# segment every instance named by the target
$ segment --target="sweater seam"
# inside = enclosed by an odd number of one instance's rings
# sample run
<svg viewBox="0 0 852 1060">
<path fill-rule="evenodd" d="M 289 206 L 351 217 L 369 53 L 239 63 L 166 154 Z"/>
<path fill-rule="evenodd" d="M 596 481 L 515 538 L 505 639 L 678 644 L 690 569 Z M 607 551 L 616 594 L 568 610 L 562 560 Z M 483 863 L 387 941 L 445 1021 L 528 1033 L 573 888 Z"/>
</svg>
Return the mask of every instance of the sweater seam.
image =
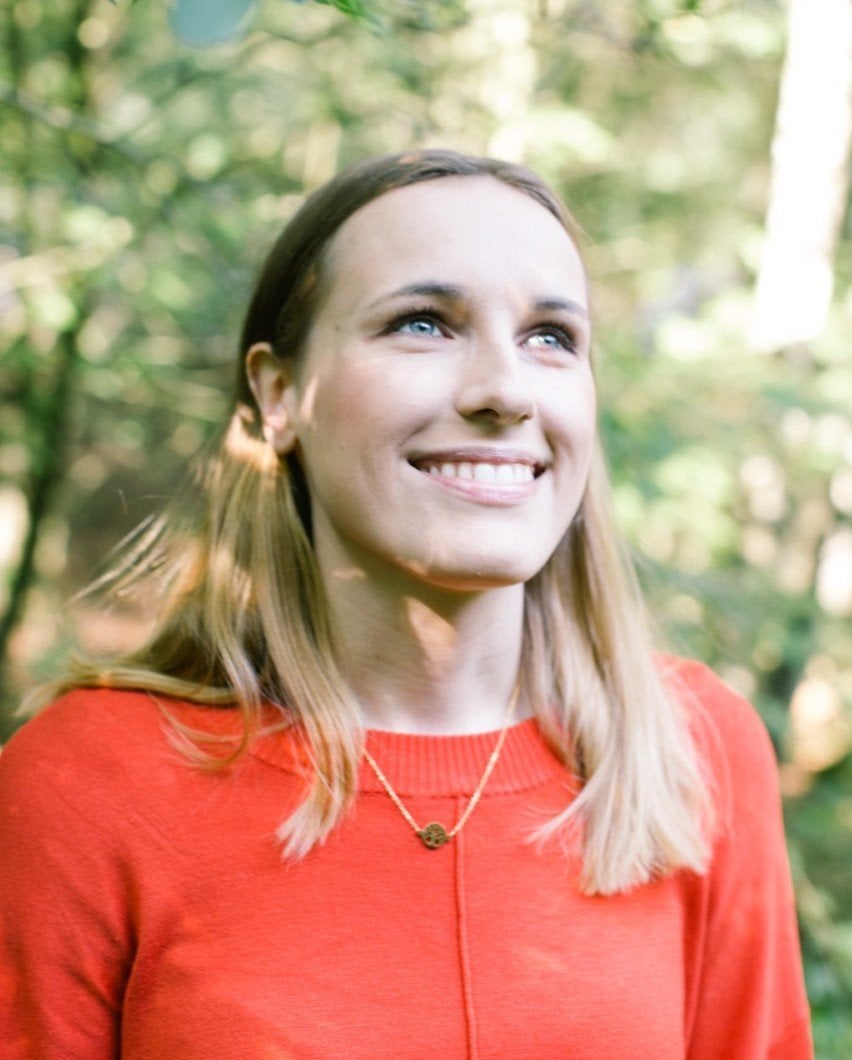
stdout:
<svg viewBox="0 0 852 1060">
<path fill-rule="evenodd" d="M 466 1032 L 468 1060 L 477 1060 L 478 1052 L 477 1047 L 476 1016 L 473 998 L 471 961 L 468 937 L 464 871 L 465 839 L 463 833 L 459 833 L 454 840 L 454 861 L 458 941 L 460 970 L 462 985 L 462 998 Z M 462 799 L 456 799 L 458 813 L 463 811 Z"/>
</svg>

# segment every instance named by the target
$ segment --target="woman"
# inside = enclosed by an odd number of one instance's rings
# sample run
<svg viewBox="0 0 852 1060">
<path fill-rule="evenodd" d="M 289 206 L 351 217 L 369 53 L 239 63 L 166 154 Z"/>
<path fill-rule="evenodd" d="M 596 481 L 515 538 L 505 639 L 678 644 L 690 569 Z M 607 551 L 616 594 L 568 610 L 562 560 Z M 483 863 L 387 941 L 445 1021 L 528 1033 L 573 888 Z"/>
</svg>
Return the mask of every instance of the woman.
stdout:
<svg viewBox="0 0 852 1060">
<path fill-rule="evenodd" d="M 587 281 L 570 218 L 539 178 L 516 166 L 436 150 L 366 161 L 313 194 L 272 248 L 244 324 L 235 416 L 206 478 L 204 507 L 191 528 L 172 519 L 138 548 L 117 578 L 166 593 L 157 629 L 142 650 L 106 669 L 79 663 L 58 701 L 19 731 L 2 756 L 2 963 L 0 1025 L 13 1057 L 348 1058 L 806 1058 L 811 1051 L 771 746 L 754 712 L 701 666 L 653 656 L 639 602 L 614 540 L 596 437 Z"/>
</svg>

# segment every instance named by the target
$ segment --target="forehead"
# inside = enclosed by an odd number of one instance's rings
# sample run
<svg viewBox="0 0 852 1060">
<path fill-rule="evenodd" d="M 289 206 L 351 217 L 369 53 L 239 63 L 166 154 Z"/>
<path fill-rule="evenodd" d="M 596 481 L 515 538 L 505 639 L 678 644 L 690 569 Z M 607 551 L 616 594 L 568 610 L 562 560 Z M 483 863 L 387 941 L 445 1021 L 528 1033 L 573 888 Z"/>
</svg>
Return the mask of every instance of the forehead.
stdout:
<svg viewBox="0 0 852 1060">
<path fill-rule="evenodd" d="M 327 257 L 327 295 L 332 299 L 382 294 L 381 289 L 416 279 L 439 279 L 464 288 L 512 284 L 522 293 L 565 295 L 584 305 L 586 301 L 586 278 L 582 261 L 571 236 L 556 218 L 533 197 L 490 176 L 447 177 L 395 189 L 371 201 L 347 219 L 331 242 Z"/>
</svg>

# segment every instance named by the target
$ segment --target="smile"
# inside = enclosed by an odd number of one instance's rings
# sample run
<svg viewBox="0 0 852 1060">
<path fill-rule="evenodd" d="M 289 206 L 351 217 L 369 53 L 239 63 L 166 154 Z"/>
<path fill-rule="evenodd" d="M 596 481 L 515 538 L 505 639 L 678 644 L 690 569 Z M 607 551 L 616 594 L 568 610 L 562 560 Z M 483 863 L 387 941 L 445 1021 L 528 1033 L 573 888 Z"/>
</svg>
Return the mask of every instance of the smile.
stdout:
<svg viewBox="0 0 852 1060">
<path fill-rule="evenodd" d="M 431 475 L 493 485 L 514 485 L 532 482 L 536 476 L 534 467 L 525 463 L 493 463 L 481 461 L 440 461 L 427 461 L 417 463 L 418 469 Z"/>
</svg>

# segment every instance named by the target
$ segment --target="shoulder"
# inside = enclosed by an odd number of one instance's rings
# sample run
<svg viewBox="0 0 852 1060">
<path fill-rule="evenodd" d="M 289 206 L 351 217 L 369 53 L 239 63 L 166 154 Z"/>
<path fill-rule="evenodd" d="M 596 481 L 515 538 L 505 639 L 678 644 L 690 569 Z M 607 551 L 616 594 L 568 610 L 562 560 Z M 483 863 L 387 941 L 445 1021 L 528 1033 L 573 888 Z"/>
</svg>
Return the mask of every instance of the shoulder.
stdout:
<svg viewBox="0 0 852 1060">
<path fill-rule="evenodd" d="M 142 691 L 79 688 L 63 696 L 28 721 L 11 737 L 0 753 L 0 804 L 55 803 L 72 794 L 75 807 L 102 802 L 106 796 L 118 798 L 142 784 L 152 789 L 186 764 L 170 737 L 170 717 L 191 728 L 211 732 L 222 732 L 238 723 L 236 712 L 200 707 Z"/>
<path fill-rule="evenodd" d="M 95 688 L 78 688 L 61 697 L 23 724 L 2 749 L 0 762 L 4 771 L 22 764 L 38 761 L 42 767 L 54 766 L 68 768 L 80 759 L 80 751 L 85 747 L 86 759 L 111 758 L 115 755 L 144 754 L 162 741 L 164 715 L 161 706 L 165 701 L 146 692 Z"/>
<path fill-rule="evenodd" d="M 130 722 L 137 724 L 149 721 L 156 712 L 156 700 L 146 692 L 140 691 L 81 687 L 66 693 L 23 723 L 3 748 L 5 754 L 18 745 L 29 746 L 32 742 L 38 745 L 51 743 L 57 739 L 88 739 L 97 734 L 106 734 Z"/>
<path fill-rule="evenodd" d="M 765 724 L 754 706 L 727 684 L 706 665 L 697 661 L 665 655 L 662 660 L 662 675 L 665 682 L 685 711 L 699 747 L 705 755 L 715 758 L 721 754 L 732 764 L 740 764 L 758 758 L 775 762 L 774 750 Z"/>
<path fill-rule="evenodd" d="M 215 737 L 240 731 L 240 714 L 235 710 L 200 706 L 144 692 L 80 688 L 59 699 L 22 726 L 0 752 L 0 845 L 10 874 L 15 863 L 23 873 L 34 863 L 64 865 L 72 851 L 79 864 L 147 864 L 154 850 L 168 850 L 168 857 L 190 848 L 207 852 L 217 841 L 215 821 L 225 829 L 245 821 L 257 783 L 236 783 L 252 769 L 247 755 L 232 767 L 210 770 L 197 765 L 182 744 L 175 721 L 191 734 L 201 732 Z M 273 832 L 279 803 L 272 801 L 261 826 Z M 201 750 L 233 749 L 230 738 L 225 743 L 199 743 Z"/>
<path fill-rule="evenodd" d="M 79 760 L 79 751 L 84 747 L 93 754 L 109 754 L 141 739 L 150 738 L 157 725 L 157 709 L 153 700 L 144 692 L 80 688 L 66 694 L 26 721 L 4 746 L 0 755 L 0 769 L 4 774 L 13 769 L 37 762 L 41 768 L 67 767 Z"/>
<path fill-rule="evenodd" d="M 707 666 L 696 661 L 667 657 L 663 661 L 663 678 L 686 712 L 701 765 L 705 771 L 716 806 L 717 822 L 723 834 L 756 835 L 770 829 L 781 830 L 781 806 L 777 757 L 767 729 L 757 710 L 743 697 L 724 682 Z"/>
<path fill-rule="evenodd" d="M 80 688 L 60 698 L 29 720 L 13 735 L 0 752 L 0 824 L 35 830 L 46 820 L 67 824 L 82 818 L 94 819 L 111 813 L 128 786 L 128 773 L 151 761 L 163 743 L 156 705 L 144 693 Z"/>
</svg>

